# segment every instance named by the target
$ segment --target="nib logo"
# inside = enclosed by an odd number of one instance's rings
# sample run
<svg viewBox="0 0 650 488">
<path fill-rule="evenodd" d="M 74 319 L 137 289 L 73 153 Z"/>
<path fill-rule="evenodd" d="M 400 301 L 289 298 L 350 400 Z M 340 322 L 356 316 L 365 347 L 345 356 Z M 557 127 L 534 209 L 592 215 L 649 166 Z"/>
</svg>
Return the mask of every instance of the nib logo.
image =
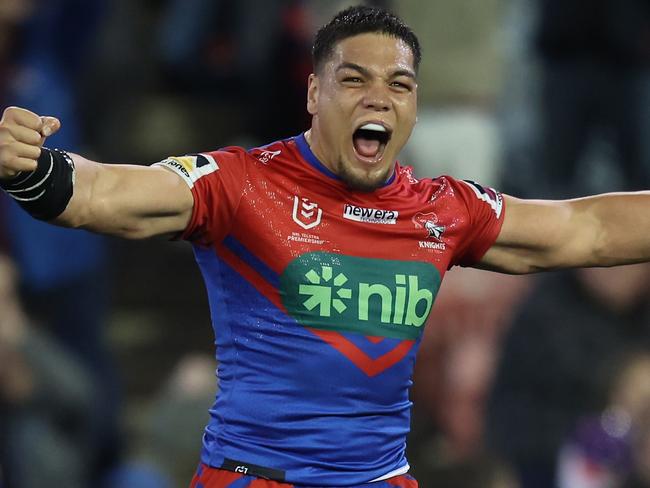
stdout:
<svg viewBox="0 0 650 488">
<path fill-rule="evenodd" d="M 374 336 L 413 339 L 418 337 L 429 314 L 440 283 L 440 276 L 435 267 L 427 263 L 361 258 L 323 252 L 315 252 L 302 255 L 290 263 L 280 277 L 283 303 L 289 314 L 304 326 L 327 330 L 348 331 Z"/>
<path fill-rule="evenodd" d="M 319 306 L 319 313 L 321 317 L 330 317 L 332 306 L 339 314 L 344 312 L 347 308 L 342 299 L 350 299 L 352 295 L 352 290 L 348 288 L 340 288 L 349 280 L 344 274 L 338 273 L 332 282 L 333 271 L 331 266 L 322 265 L 320 275 L 313 269 L 309 270 L 305 275 L 310 284 L 300 284 L 299 289 L 299 295 L 311 295 L 303 304 L 307 310 L 311 311 Z M 336 293 L 337 298 L 332 298 L 332 293 L 333 289 L 331 283 L 337 288 Z"/>
</svg>

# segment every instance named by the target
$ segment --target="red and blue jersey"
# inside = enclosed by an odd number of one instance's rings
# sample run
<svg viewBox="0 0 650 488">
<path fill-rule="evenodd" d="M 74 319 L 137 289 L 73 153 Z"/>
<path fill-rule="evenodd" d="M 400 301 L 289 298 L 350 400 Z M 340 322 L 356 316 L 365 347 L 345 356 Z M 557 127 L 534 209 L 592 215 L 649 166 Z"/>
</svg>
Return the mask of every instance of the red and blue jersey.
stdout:
<svg viewBox="0 0 650 488">
<path fill-rule="evenodd" d="M 495 241 L 504 216 L 501 194 L 477 184 L 444 177 L 417 180 L 409 169 L 396 163 L 393 175 L 384 186 L 370 193 L 352 191 L 316 158 L 302 135 L 251 150 L 232 147 L 213 152 L 170 158 L 158 163 L 176 172 L 189 184 L 194 197 L 193 217 L 182 237 L 192 242 L 207 288 L 217 346 L 219 390 L 203 439 L 202 463 L 213 466 L 306 486 L 347 486 L 380 480 L 406 472 L 405 442 L 410 420 L 409 392 L 416 351 L 426 324 L 435 328 L 435 320 L 427 320 L 444 274 L 451 266 L 475 264 Z"/>
</svg>

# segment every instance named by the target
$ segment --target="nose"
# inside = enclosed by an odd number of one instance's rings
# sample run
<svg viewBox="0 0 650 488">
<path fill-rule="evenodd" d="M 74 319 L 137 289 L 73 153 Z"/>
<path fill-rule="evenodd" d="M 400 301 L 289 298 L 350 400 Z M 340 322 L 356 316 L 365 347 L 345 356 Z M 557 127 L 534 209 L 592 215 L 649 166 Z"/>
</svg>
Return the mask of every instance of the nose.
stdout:
<svg viewBox="0 0 650 488">
<path fill-rule="evenodd" d="M 390 105 L 389 98 L 386 87 L 379 83 L 375 83 L 367 87 L 365 95 L 364 93 L 363 104 L 364 108 L 376 111 L 384 112 L 390 110 Z"/>
</svg>

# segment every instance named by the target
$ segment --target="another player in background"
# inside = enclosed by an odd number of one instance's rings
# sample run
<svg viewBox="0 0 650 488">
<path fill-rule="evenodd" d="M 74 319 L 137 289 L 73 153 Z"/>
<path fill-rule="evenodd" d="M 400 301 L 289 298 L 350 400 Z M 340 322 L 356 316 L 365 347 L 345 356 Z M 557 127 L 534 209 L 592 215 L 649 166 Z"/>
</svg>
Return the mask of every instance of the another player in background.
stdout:
<svg viewBox="0 0 650 488">
<path fill-rule="evenodd" d="M 203 439 L 202 463 L 191 486 L 330 486 L 415 487 L 404 452 L 411 405 L 408 396 L 415 353 L 444 272 L 453 265 L 472 266 L 508 273 L 522 273 L 577 266 L 606 266 L 650 260 L 650 193 L 607 194 L 568 201 L 528 201 L 506 196 L 477 184 L 444 177 L 420 180 L 394 160 L 409 138 L 416 120 L 417 74 L 421 50 L 416 36 L 400 19 L 380 9 L 355 7 L 341 12 L 317 33 L 314 48 L 314 72 L 309 78 L 307 105 L 313 124 L 304 134 L 248 151 L 238 147 L 167 159 L 149 167 L 100 164 L 66 152 L 41 148 L 45 138 L 60 129 L 59 121 L 17 108 L 6 109 L 0 127 L 0 175 L 2 187 L 36 217 L 56 223 L 134 239 L 160 235 L 177 236 L 192 242 L 208 289 L 219 357 L 220 392 Z"/>
</svg>

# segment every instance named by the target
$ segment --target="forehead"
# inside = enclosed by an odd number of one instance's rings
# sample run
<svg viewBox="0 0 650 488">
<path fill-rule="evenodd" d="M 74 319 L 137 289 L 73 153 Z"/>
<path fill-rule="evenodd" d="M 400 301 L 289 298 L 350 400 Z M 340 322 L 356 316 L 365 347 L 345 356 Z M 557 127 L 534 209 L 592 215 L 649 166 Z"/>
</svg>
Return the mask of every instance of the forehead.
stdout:
<svg viewBox="0 0 650 488">
<path fill-rule="evenodd" d="M 342 63 L 347 62 L 374 69 L 379 72 L 387 71 L 404 70 L 414 71 L 414 58 L 413 53 L 409 45 L 401 39 L 380 33 L 365 33 L 343 39 L 335 45 L 331 56 L 327 64 L 335 69 Z"/>
</svg>

